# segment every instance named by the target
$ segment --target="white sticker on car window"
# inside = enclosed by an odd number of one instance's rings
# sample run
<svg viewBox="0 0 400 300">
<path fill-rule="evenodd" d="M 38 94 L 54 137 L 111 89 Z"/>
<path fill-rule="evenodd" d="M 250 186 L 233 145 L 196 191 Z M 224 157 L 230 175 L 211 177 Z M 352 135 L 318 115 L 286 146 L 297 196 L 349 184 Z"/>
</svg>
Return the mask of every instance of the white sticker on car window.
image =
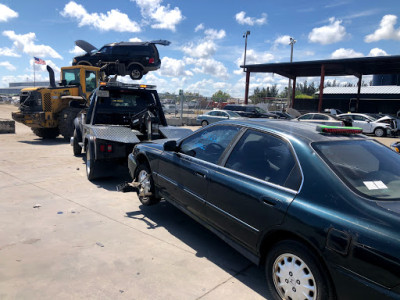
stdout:
<svg viewBox="0 0 400 300">
<path fill-rule="evenodd" d="M 387 189 L 387 186 L 381 181 L 363 181 L 364 185 L 370 190 L 383 189 Z"/>
<path fill-rule="evenodd" d="M 374 183 L 373 181 L 365 181 L 363 182 L 364 184 L 368 189 L 369 190 L 374 190 L 379 189 Z"/>
<path fill-rule="evenodd" d="M 380 189 L 387 189 L 388 187 L 381 181 L 374 181 L 375 185 Z"/>
</svg>

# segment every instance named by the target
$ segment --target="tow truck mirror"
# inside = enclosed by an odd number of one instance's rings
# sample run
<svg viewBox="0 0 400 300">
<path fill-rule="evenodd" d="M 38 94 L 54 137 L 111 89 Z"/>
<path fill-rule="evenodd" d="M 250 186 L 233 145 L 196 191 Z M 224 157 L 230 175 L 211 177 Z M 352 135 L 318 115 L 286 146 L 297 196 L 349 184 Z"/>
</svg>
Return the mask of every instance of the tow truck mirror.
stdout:
<svg viewBox="0 0 400 300">
<path fill-rule="evenodd" d="M 173 140 L 165 142 L 163 147 L 164 151 L 176 151 L 177 149 L 177 144 L 175 140 Z"/>
</svg>

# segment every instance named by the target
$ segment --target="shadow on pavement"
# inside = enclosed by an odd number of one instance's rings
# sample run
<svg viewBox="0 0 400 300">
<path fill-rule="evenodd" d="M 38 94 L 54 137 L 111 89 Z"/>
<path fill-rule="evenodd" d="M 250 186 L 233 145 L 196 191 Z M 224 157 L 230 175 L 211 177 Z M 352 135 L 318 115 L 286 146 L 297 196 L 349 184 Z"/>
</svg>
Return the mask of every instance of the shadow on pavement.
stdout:
<svg viewBox="0 0 400 300">
<path fill-rule="evenodd" d="M 126 212 L 126 217 L 144 222 L 149 230 L 153 230 L 159 227 L 163 227 L 175 237 L 183 242 L 195 251 L 197 257 L 204 257 L 230 274 L 235 278 L 265 298 L 273 299 L 268 293 L 266 287 L 264 271 L 264 267 L 258 267 L 252 263 L 211 232 L 168 202 L 163 201 L 158 204 L 150 207 L 141 205 L 139 211 Z"/>
<path fill-rule="evenodd" d="M 18 142 L 32 145 L 39 145 L 48 146 L 65 144 L 69 144 L 69 141 L 65 140 L 64 138 L 60 137 L 61 138 L 51 139 L 47 139 L 37 138 L 33 140 L 20 141 Z M 71 151 L 72 153 L 72 150 Z"/>
</svg>

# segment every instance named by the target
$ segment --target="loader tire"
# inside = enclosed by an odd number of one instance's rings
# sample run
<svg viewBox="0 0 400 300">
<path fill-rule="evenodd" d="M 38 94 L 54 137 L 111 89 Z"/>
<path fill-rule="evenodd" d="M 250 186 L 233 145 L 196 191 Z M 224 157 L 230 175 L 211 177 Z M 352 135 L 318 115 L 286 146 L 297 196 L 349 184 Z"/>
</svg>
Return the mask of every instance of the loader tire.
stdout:
<svg viewBox="0 0 400 300">
<path fill-rule="evenodd" d="M 82 109 L 80 108 L 68 107 L 61 111 L 60 115 L 59 116 L 59 128 L 60 134 L 64 136 L 64 139 L 68 140 L 73 136 L 74 130 L 74 120 L 78 114 Z"/>
<path fill-rule="evenodd" d="M 57 128 L 31 128 L 34 134 L 44 139 L 55 139 L 59 134 L 59 129 Z"/>
</svg>

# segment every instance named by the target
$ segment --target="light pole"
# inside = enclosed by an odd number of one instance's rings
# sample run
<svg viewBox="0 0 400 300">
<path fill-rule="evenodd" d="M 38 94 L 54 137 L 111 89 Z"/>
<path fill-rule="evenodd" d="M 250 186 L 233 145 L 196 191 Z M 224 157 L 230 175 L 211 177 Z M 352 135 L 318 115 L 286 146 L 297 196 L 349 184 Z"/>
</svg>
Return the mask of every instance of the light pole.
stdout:
<svg viewBox="0 0 400 300">
<path fill-rule="evenodd" d="M 243 70 L 245 73 L 246 69 L 245 71 L 246 60 L 247 44 L 247 38 L 249 34 L 250 36 L 250 31 L 246 31 L 243 35 L 243 38 L 245 38 L 245 45 L 244 58 L 244 62 L 243 64 L 244 66 Z"/>
<path fill-rule="evenodd" d="M 294 38 L 290 37 L 290 41 L 289 44 L 291 47 L 290 63 L 292 63 L 293 57 L 293 47 L 296 42 L 296 40 Z M 289 77 L 288 92 L 288 105 L 286 106 L 290 107 L 291 101 L 290 94 L 291 80 Z"/>
</svg>

